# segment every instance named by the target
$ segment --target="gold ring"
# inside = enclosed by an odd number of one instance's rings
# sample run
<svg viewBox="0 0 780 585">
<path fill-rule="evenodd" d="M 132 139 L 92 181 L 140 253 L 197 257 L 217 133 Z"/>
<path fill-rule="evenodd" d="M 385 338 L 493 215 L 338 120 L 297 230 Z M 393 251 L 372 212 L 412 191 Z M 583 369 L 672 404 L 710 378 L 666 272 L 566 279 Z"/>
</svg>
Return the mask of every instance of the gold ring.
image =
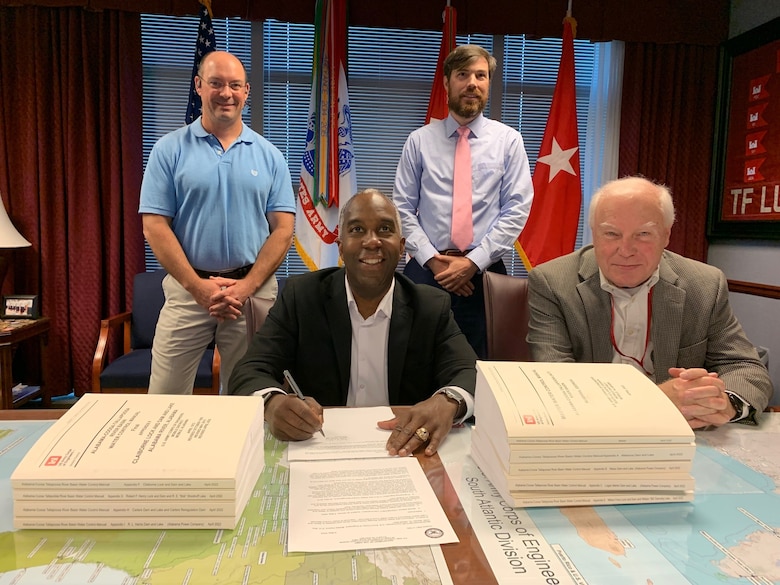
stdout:
<svg viewBox="0 0 780 585">
<path fill-rule="evenodd" d="M 428 430 L 423 427 L 419 427 L 415 432 L 415 435 L 420 441 L 425 442 L 429 439 L 430 434 L 429 434 Z"/>
</svg>

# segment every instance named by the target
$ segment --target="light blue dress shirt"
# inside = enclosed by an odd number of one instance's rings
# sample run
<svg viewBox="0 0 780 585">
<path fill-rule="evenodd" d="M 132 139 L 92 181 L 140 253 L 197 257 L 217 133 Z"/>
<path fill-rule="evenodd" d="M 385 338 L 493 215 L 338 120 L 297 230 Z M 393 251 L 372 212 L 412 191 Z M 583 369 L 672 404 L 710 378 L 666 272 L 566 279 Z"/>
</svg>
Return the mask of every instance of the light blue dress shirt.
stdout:
<svg viewBox="0 0 780 585">
<path fill-rule="evenodd" d="M 472 207 L 474 226 L 474 238 L 468 256 L 482 272 L 512 248 L 527 220 L 533 197 L 533 187 L 528 158 L 519 132 L 499 122 L 488 119 L 481 114 L 468 125 L 472 165 Z M 422 266 L 438 251 L 455 248 L 450 237 L 452 209 L 452 186 L 455 148 L 458 137 L 458 124 L 451 115 L 441 121 L 435 121 L 412 132 L 405 143 L 396 173 L 393 197 L 401 216 L 407 252 Z"/>
</svg>

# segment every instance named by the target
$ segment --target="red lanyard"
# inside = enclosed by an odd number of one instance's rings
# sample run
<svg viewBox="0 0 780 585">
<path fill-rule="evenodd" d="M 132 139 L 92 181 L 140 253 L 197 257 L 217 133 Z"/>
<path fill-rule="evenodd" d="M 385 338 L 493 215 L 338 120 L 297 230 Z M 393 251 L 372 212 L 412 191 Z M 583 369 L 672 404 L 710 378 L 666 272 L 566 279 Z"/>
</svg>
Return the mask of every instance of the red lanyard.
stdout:
<svg viewBox="0 0 780 585">
<path fill-rule="evenodd" d="M 610 337 L 611 343 L 615 351 L 622 357 L 630 360 L 636 363 L 647 376 L 653 376 L 645 367 L 643 363 L 648 349 L 651 335 L 652 303 L 653 288 L 648 292 L 647 305 L 647 313 L 646 334 L 644 350 L 639 359 L 629 355 L 624 354 L 618 347 L 614 335 L 614 320 L 615 322 L 614 298 L 610 293 L 611 309 L 611 316 Z"/>
</svg>

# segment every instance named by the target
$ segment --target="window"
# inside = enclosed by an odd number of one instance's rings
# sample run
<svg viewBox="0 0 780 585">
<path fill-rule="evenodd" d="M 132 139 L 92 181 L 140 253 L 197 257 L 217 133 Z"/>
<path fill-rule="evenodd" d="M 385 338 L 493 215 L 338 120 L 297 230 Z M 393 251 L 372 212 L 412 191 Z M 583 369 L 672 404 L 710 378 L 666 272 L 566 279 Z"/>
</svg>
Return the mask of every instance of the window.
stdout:
<svg viewBox="0 0 780 585">
<path fill-rule="evenodd" d="M 352 111 L 358 188 L 373 187 L 391 193 L 398 158 L 407 135 L 424 122 L 441 36 L 439 31 L 351 27 L 349 31 L 349 98 Z M 310 80 L 314 31 L 313 25 L 287 23 L 271 20 L 255 24 L 229 19 L 214 22 L 218 47 L 236 53 L 252 71 L 253 87 L 245 119 L 282 151 L 288 161 L 296 193 L 303 151 L 310 93 Z M 528 39 L 521 35 L 503 36 L 474 35 L 458 37 L 457 44 L 476 43 L 493 52 L 502 68 L 491 86 L 490 116 L 522 131 L 532 170 L 542 140 L 557 75 L 561 44 L 560 39 Z M 144 51 L 144 159 L 159 136 L 183 124 L 198 19 L 143 15 L 142 24 Z M 608 50 L 610 46 L 575 40 L 581 169 L 585 172 L 586 151 L 602 152 L 604 146 L 598 135 L 586 144 L 589 103 L 599 51 Z M 293 248 L 278 273 L 283 276 L 307 270 Z M 523 274 L 522 264 L 513 251 L 504 259 L 511 274 Z M 261 42 L 250 48 L 252 27 Z M 263 104 L 251 111 L 251 97 Z"/>
</svg>

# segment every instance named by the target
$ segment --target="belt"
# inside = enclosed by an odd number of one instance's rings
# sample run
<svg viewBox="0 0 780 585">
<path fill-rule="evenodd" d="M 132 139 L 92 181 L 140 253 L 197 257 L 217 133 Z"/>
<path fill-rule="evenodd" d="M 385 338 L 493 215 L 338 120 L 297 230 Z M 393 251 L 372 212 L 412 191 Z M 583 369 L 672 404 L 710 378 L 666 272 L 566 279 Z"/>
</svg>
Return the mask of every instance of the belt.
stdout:
<svg viewBox="0 0 780 585">
<path fill-rule="evenodd" d="M 444 250 L 438 252 L 439 254 L 449 256 L 454 256 L 463 257 L 473 250 L 462 251 L 458 249 L 448 249 Z"/>
<path fill-rule="evenodd" d="M 203 278 L 216 277 L 220 277 L 232 279 L 242 279 L 249 273 L 253 266 L 253 264 L 242 267 L 220 271 L 206 271 L 195 268 L 194 270 L 199 277 Z"/>
</svg>

